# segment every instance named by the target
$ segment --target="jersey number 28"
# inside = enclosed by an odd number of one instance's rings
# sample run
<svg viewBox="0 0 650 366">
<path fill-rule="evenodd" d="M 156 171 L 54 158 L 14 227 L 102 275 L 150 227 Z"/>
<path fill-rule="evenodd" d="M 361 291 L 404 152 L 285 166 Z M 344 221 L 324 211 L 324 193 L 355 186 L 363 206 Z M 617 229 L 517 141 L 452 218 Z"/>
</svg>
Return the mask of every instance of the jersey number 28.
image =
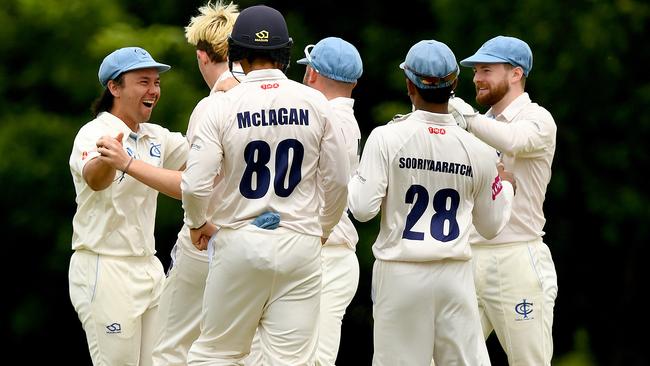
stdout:
<svg viewBox="0 0 650 366">
<path fill-rule="evenodd" d="M 445 242 L 456 239 L 459 235 L 459 227 L 456 216 L 460 200 L 460 195 L 455 189 L 445 188 L 436 192 L 433 198 L 432 203 L 435 213 L 432 215 L 430 223 L 430 232 L 432 237 L 438 241 Z M 406 193 L 405 203 L 413 205 L 411 210 L 407 216 L 402 238 L 412 240 L 424 240 L 424 232 L 412 231 L 412 229 L 425 212 L 429 201 L 429 194 L 426 188 L 420 185 L 411 185 Z M 444 227 L 447 222 L 447 228 Z"/>
<path fill-rule="evenodd" d="M 246 165 L 239 186 L 241 194 L 248 199 L 257 199 L 265 196 L 270 186 L 271 176 L 271 171 L 267 166 L 271 158 L 271 148 L 268 143 L 262 140 L 255 140 L 247 144 L 244 151 L 244 158 Z M 304 156 L 304 148 L 300 141 L 293 139 L 287 139 L 280 142 L 277 146 L 275 156 L 273 186 L 276 194 L 281 197 L 288 197 L 293 191 L 301 180 L 301 167 Z"/>
</svg>

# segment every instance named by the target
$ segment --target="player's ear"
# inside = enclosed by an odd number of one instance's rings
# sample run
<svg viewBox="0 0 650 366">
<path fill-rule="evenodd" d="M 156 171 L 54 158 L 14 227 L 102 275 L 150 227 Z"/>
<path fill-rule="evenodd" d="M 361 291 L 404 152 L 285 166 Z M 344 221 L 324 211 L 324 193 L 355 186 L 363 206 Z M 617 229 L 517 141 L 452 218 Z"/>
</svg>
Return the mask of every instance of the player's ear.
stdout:
<svg viewBox="0 0 650 366">
<path fill-rule="evenodd" d="M 523 77 L 523 70 L 521 67 L 517 66 L 512 68 L 511 81 L 513 83 L 519 83 Z"/>
<path fill-rule="evenodd" d="M 308 65 L 306 66 L 308 75 L 308 80 L 310 84 L 315 83 L 319 75 L 318 74 L 315 69 L 314 69 L 310 66 Z"/>
<path fill-rule="evenodd" d="M 119 97 L 121 88 L 119 86 L 114 80 L 109 80 L 107 84 L 107 88 L 113 96 L 114 97 Z"/>
<path fill-rule="evenodd" d="M 210 61 L 209 57 L 205 51 L 197 49 L 196 52 L 197 58 L 202 65 L 206 65 Z"/>
<path fill-rule="evenodd" d="M 414 95 L 416 92 L 416 88 L 412 81 L 406 77 L 405 77 L 407 89 L 407 94 L 410 96 Z"/>
</svg>

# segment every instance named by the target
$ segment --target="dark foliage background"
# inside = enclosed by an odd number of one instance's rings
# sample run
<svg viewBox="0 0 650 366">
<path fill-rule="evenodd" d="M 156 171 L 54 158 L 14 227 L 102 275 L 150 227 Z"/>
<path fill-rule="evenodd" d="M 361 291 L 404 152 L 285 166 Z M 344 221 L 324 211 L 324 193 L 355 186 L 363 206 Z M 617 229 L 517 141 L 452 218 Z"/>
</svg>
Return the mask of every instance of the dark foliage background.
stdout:
<svg viewBox="0 0 650 366">
<path fill-rule="evenodd" d="M 556 263 L 559 285 L 554 328 L 556 365 L 646 365 L 644 333 L 648 325 L 643 303 L 650 211 L 645 177 L 648 165 L 650 82 L 645 68 L 650 60 L 647 46 L 650 5 L 646 0 L 524 0 L 515 2 L 455 0 L 407 1 L 392 5 L 364 0 L 319 2 L 266 1 L 285 15 L 295 44 L 292 60 L 302 57 L 304 46 L 327 36 L 339 36 L 357 45 L 364 62 L 364 73 L 355 92 L 357 117 L 364 135 L 396 114 L 410 110 L 399 65 L 411 45 L 422 39 L 437 39 L 450 45 L 459 60 L 472 54 L 484 41 L 499 34 L 516 36 L 528 41 L 534 53 L 534 66 L 526 86 L 533 99 L 551 111 L 558 126 L 558 144 L 545 206 L 547 216 L 546 237 Z M 202 2 L 174 0 L 112 1 L 86 0 L 3 0 L 0 10 L 0 217 L 4 229 L 2 275 L 8 284 L 2 303 L 2 330 L 8 351 L 22 356 L 25 364 L 62 363 L 68 365 L 90 365 L 83 331 L 69 300 L 67 282 L 72 218 L 76 204 L 68 163 L 73 139 L 80 126 L 90 119 L 89 104 L 101 92 L 96 73 L 102 58 L 115 48 L 134 45 L 145 47 L 156 59 L 174 66 L 162 79 L 163 96 L 151 120 L 184 132 L 191 109 L 207 90 L 197 68 L 193 48 L 184 40 L 183 29 Z M 377 221 L 358 225 L 361 239 L 357 249 L 362 271 L 359 290 L 345 317 L 338 365 L 369 365 L 372 353 L 372 309 L 370 301 L 371 245 L 377 233 Z M 160 196 L 156 234 L 158 254 L 166 266 L 182 217 L 180 202 Z M 473 103 L 472 71 L 463 67 L 458 94 Z M 507 364 L 494 336 L 488 342 L 495 366 Z M 287 75 L 301 81 L 304 68 L 293 63 Z M 239 0 L 240 9 L 257 3 Z"/>
</svg>

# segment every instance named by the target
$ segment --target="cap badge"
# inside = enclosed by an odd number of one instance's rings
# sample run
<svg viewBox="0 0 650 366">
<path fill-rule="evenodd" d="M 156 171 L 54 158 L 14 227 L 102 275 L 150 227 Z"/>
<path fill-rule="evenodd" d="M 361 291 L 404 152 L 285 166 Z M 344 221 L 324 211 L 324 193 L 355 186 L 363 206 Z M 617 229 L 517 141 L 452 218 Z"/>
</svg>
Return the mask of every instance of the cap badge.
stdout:
<svg viewBox="0 0 650 366">
<path fill-rule="evenodd" d="M 256 39 L 255 37 L 255 42 L 268 42 L 269 34 L 269 32 L 265 30 L 260 31 L 255 33 Z"/>
</svg>

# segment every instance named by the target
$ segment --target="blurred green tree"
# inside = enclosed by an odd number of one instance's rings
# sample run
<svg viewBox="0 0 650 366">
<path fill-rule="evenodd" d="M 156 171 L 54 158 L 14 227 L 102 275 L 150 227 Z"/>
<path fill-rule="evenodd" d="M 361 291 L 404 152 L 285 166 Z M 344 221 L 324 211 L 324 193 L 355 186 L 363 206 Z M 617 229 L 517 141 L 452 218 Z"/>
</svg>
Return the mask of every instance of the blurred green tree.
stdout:
<svg viewBox="0 0 650 366">
<path fill-rule="evenodd" d="M 472 54 L 484 41 L 500 33 L 526 39 L 534 52 L 534 66 L 526 86 L 533 99 L 550 110 L 558 126 L 558 145 L 545 206 L 547 216 L 546 237 L 557 265 L 559 287 L 554 326 L 556 360 L 565 364 L 637 365 L 646 363 L 643 338 L 634 336 L 646 323 L 638 310 L 638 295 L 642 290 L 648 249 L 650 206 L 644 175 L 649 159 L 646 139 L 650 136 L 650 79 L 645 71 L 650 52 L 647 46 L 650 5 L 646 0 L 596 1 L 523 0 L 518 2 L 451 0 L 418 0 L 388 5 L 366 0 L 351 2 L 297 2 L 279 1 L 266 2 L 285 14 L 294 43 L 292 61 L 302 57 L 305 46 L 327 36 L 339 36 L 357 45 L 364 62 L 364 73 L 354 93 L 356 113 L 364 135 L 396 114 L 411 111 L 399 65 L 411 45 L 422 39 L 437 39 L 450 45 L 459 60 Z M 162 98 L 151 119 L 175 131 L 184 131 L 192 108 L 208 91 L 197 69 L 194 50 L 184 39 L 183 28 L 203 1 L 4 0 L 0 12 L 0 133 L 0 185 L 5 258 L 1 275 L 12 283 L 2 307 L 8 348 L 41 363 L 59 359 L 70 365 L 89 364 L 83 333 L 67 295 L 67 269 L 70 253 L 71 221 L 75 208 L 73 187 L 67 163 L 77 129 L 90 119 L 89 105 L 101 92 L 96 73 L 103 57 L 117 47 L 137 45 L 148 49 L 156 59 L 172 65 L 172 70 L 162 76 Z M 373 260 L 371 246 L 378 231 L 378 218 L 368 223 L 357 223 L 361 239 L 357 248 L 362 270 L 360 287 L 344 321 L 339 364 L 369 365 L 372 354 L 372 318 L 370 283 Z M 158 254 L 166 264 L 183 216 L 179 202 L 161 195 L 156 232 Z M 462 67 L 458 95 L 473 104 L 472 70 Z M 503 354 L 493 336 L 488 342 L 494 364 L 504 364 Z M 292 63 L 288 77 L 301 81 L 304 68 Z M 236 1 L 242 9 L 257 2 Z"/>
</svg>

